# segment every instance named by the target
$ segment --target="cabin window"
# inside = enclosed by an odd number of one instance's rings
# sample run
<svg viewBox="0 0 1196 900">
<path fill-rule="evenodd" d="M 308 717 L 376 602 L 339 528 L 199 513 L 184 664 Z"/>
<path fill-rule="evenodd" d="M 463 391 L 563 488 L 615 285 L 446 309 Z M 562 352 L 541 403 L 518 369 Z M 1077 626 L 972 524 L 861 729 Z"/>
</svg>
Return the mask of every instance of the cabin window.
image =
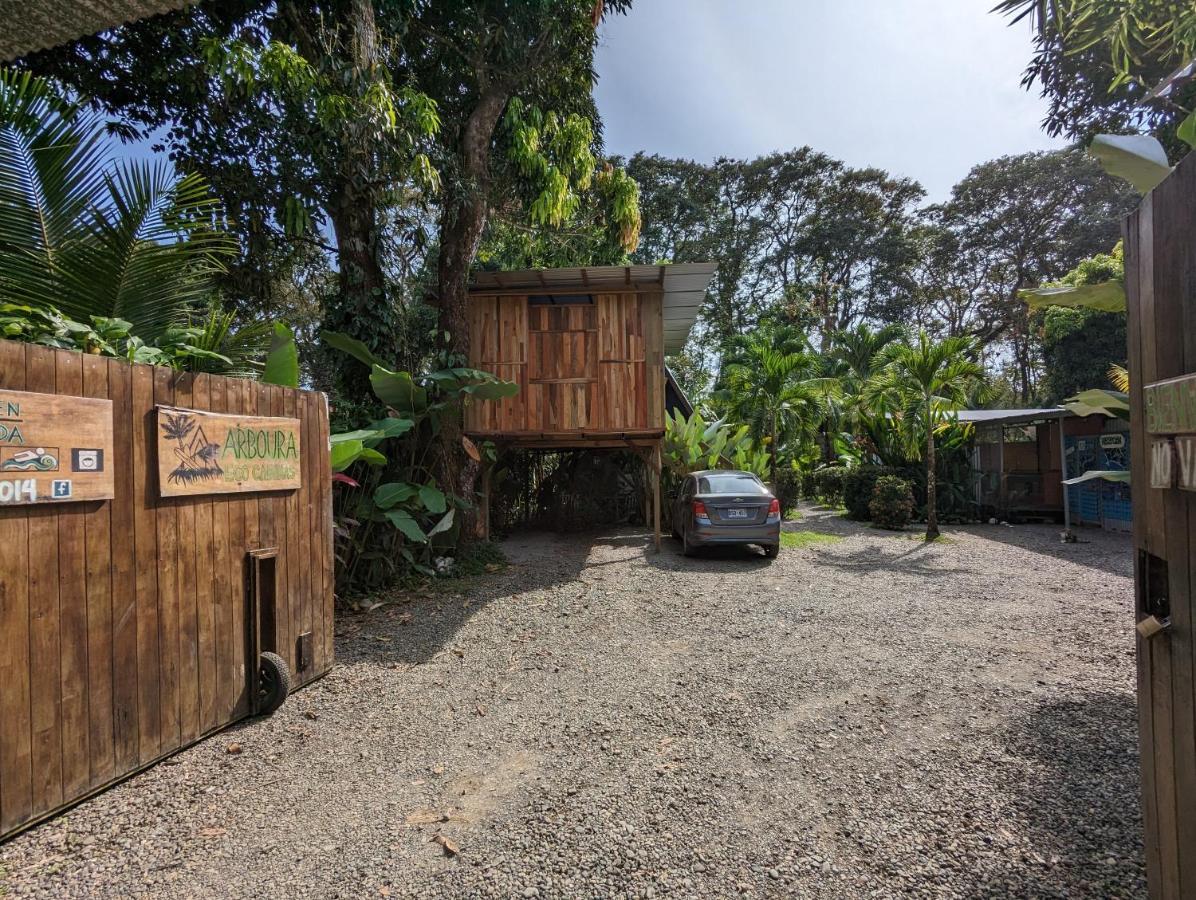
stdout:
<svg viewBox="0 0 1196 900">
<path fill-rule="evenodd" d="M 594 305 L 594 299 L 592 295 L 584 294 L 572 294 L 568 295 L 530 295 L 527 302 L 532 306 L 539 306 Z"/>
</svg>

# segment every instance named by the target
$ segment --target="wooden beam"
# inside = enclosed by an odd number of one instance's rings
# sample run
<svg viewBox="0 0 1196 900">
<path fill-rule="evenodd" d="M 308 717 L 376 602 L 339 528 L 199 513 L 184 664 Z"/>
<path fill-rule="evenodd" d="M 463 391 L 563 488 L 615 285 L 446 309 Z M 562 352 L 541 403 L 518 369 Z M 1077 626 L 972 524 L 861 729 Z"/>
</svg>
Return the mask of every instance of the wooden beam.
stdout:
<svg viewBox="0 0 1196 900">
<path fill-rule="evenodd" d="M 491 538 L 490 517 L 491 471 L 491 466 L 488 462 L 483 464 L 482 471 L 481 510 L 481 535 L 483 540 L 488 542 Z"/>
<path fill-rule="evenodd" d="M 661 446 L 658 442 L 652 450 L 653 489 L 654 546 L 657 553 L 661 552 L 662 537 L 661 530 L 661 473 L 662 467 Z"/>
</svg>

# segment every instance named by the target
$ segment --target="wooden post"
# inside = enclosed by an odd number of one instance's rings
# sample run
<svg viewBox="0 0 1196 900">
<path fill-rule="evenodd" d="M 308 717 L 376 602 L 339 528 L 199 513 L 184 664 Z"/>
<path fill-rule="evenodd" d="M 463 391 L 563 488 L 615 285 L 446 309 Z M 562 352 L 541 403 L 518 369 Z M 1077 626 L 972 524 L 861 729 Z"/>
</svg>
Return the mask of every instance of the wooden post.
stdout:
<svg viewBox="0 0 1196 900">
<path fill-rule="evenodd" d="M 658 442 L 651 451 L 651 463 L 653 498 L 654 545 L 657 553 L 661 552 L 661 476 L 662 462 L 661 447 Z"/>
<path fill-rule="evenodd" d="M 1066 483 L 1069 477 L 1066 456 L 1066 445 L 1064 431 L 1064 417 L 1059 417 L 1057 421 L 1061 459 L 1062 491 L 1062 497 L 1065 529 L 1064 536 L 1065 541 L 1074 541 L 1074 536 L 1071 529 L 1069 495 L 1069 487 Z"/>
<path fill-rule="evenodd" d="M 1003 423 L 999 427 L 998 460 L 998 516 L 1005 519 L 1008 514 L 1006 492 L 1006 483 L 1004 463 L 1005 427 Z"/>
<path fill-rule="evenodd" d="M 481 511 L 481 535 L 483 540 L 488 542 L 491 536 L 490 521 L 491 466 L 488 461 L 483 463 L 482 468 Z"/>
</svg>

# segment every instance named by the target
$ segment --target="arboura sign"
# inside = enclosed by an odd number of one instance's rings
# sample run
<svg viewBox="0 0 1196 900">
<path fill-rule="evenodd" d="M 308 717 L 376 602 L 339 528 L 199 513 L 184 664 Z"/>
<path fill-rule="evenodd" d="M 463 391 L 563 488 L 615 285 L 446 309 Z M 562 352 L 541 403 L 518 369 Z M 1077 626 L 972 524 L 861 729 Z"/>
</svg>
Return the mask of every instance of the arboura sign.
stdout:
<svg viewBox="0 0 1196 900">
<path fill-rule="evenodd" d="M 1144 390 L 1144 399 L 1147 433 L 1154 436 L 1151 448 L 1151 486 L 1164 489 L 1177 487 L 1184 490 L 1196 491 L 1196 373 L 1147 385 Z"/>
<path fill-rule="evenodd" d="M 299 489 L 301 485 L 302 464 L 300 435 L 301 423 L 298 419 L 243 416 L 158 406 L 157 418 L 159 492 L 164 497 Z"/>
</svg>

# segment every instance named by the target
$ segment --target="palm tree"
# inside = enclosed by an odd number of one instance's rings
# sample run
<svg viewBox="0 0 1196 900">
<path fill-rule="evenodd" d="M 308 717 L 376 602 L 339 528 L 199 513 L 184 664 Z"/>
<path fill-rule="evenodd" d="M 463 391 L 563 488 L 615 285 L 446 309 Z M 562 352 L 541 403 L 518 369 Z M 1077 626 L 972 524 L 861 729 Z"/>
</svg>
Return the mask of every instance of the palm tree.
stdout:
<svg viewBox="0 0 1196 900">
<path fill-rule="evenodd" d="M 883 350 L 884 368 L 874 380 L 871 392 L 880 401 L 889 404 L 910 452 L 916 458 L 924 445 L 927 476 L 927 542 L 938 538 L 935 446 L 935 435 L 956 418 L 955 414 L 967 404 L 970 391 L 984 382 L 986 376 L 983 367 L 976 360 L 979 345 L 970 337 L 948 337 L 936 342 L 922 329 L 912 343 L 891 344 Z"/>
<path fill-rule="evenodd" d="M 885 364 L 883 353 L 886 347 L 905 338 L 908 330 L 902 325 L 890 324 L 875 328 L 861 322 L 853 328 L 837 332 L 833 335 L 829 359 L 829 373 L 837 379 L 841 389 L 843 427 L 850 431 L 859 444 L 861 437 L 871 444 L 871 450 L 882 455 L 890 441 L 891 429 L 882 409 L 876 409 L 868 389 Z"/>
<path fill-rule="evenodd" d="M 791 346 L 779 348 L 771 333 L 758 333 L 740 344 L 737 354 L 727 366 L 725 374 L 726 386 L 722 394 L 726 398 L 733 417 L 750 426 L 754 436 L 767 439 L 770 457 L 770 477 L 775 486 L 777 480 L 779 445 L 785 439 L 810 437 L 821 421 L 826 406 L 835 389 L 833 380 L 821 376 L 818 358 L 806 352 L 794 352 Z"/>
<path fill-rule="evenodd" d="M 128 321 L 132 335 L 150 344 L 194 313 L 202 313 L 213 290 L 213 278 L 236 253 L 236 242 L 220 227 L 223 213 L 199 175 L 178 176 L 168 162 L 117 165 L 108 154 L 101 117 L 64 99 L 48 80 L 10 69 L 0 69 L 0 299 L 41 309 L 54 308 L 83 323 L 98 315 Z"/>
</svg>

